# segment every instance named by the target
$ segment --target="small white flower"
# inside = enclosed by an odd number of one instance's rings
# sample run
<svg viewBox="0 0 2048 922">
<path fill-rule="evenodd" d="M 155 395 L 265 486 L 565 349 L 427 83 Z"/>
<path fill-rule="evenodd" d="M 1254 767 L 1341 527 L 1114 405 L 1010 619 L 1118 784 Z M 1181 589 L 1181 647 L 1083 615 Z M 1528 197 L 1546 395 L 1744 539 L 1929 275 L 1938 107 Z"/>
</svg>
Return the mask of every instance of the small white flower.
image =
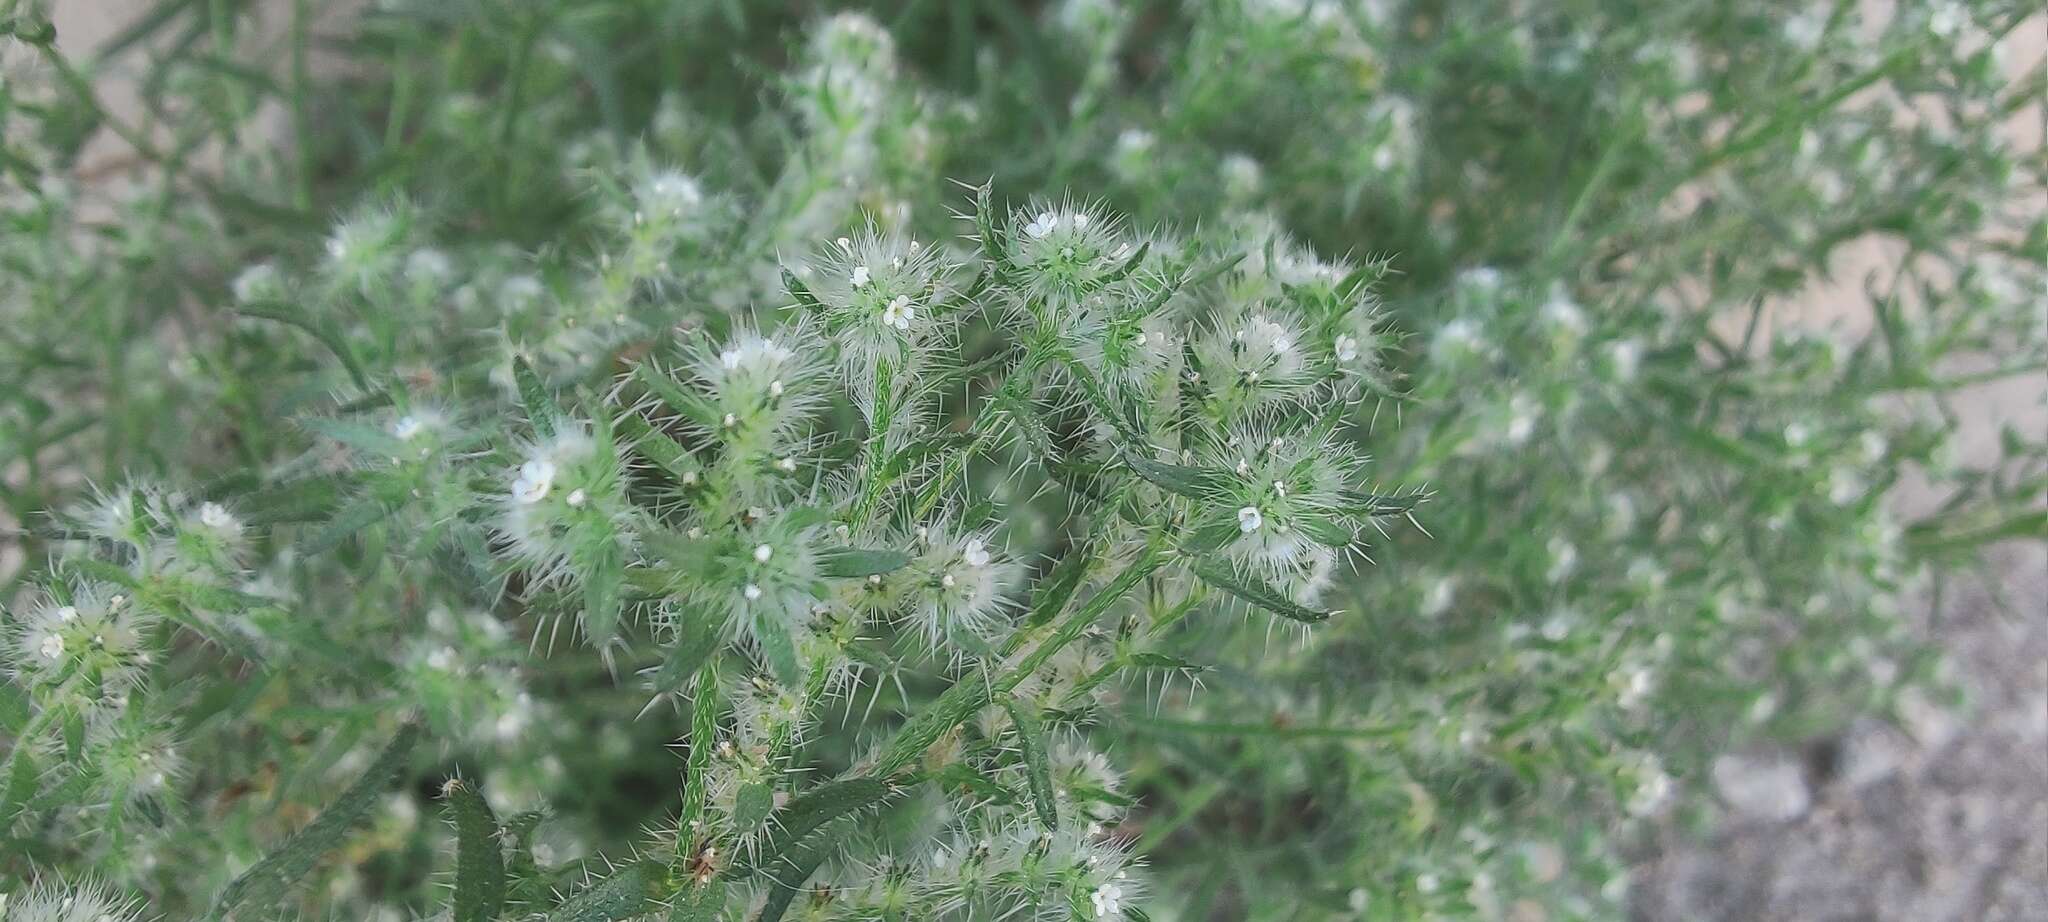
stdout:
<svg viewBox="0 0 2048 922">
<path fill-rule="evenodd" d="M 1042 239 L 1056 229 L 1058 221 L 1057 216 L 1050 212 L 1039 214 L 1035 220 L 1026 225 L 1025 230 L 1026 234 L 1034 239 Z"/>
<path fill-rule="evenodd" d="M 743 587 L 742 594 L 747 600 L 752 601 L 760 599 L 764 591 L 758 585 L 749 583 Z"/>
<path fill-rule="evenodd" d="M 511 489 L 514 501 L 521 504 L 534 504 L 545 498 L 550 491 L 557 472 L 555 465 L 546 459 L 532 459 L 522 465 Z"/>
<path fill-rule="evenodd" d="M 797 461 L 792 457 L 783 457 L 775 463 L 776 468 L 785 473 L 794 473 L 797 467 Z"/>
<path fill-rule="evenodd" d="M 914 318 L 914 309 L 907 295 L 899 295 L 889 302 L 882 315 L 883 322 L 901 331 L 907 331 Z"/>
<path fill-rule="evenodd" d="M 871 277 L 869 268 L 864 265 L 858 265 L 852 269 L 850 278 L 851 284 L 854 288 L 860 288 L 869 284 Z"/>
<path fill-rule="evenodd" d="M 455 653 L 452 648 L 444 646 L 428 654 L 426 663 L 429 667 L 438 671 L 450 671 L 455 661 Z"/>
<path fill-rule="evenodd" d="M 426 426 L 418 417 L 411 415 L 406 415 L 397 420 L 394 424 L 392 430 L 393 435 L 401 441 L 410 441 L 423 432 Z"/>
<path fill-rule="evenodd" d="M 76 620 L 79 613 L 75 606 L 66 605 L 57 609 L 54 613 L 58 621 L 67 623 Z"/>
<path fill-rule="evenodd" d="M 202 504 L 199 513 L 199 518 L 202 524 L 210 528 L 220 531 L 233 531 L 239 529 L 239 523 L 221 504 L 210 502 Z"/>
<path fill-rule="evenodd" d="M 1090 896 L 1095 918 L 1100 919 L 1109 919 L 1120 918 L 1123 899 L 1123 889 L 1114 881 L 1102 883 Z"/>
<path fill-rule="evenodd" d="M 46 658 L 54 661 L 62 658 L 65 650 L 65 641 L 59 634 L 52 633 L 44 636 L 39 645 L 39 651 Z"/>
<path fill-rule="evenodd" d="M 950 589 L 954 588 L 958 582 L 952 574 L 948 573 L 941 576 L 941 584 L 943 588 Z"/>
<path fill-rule="evenodd" d="M 764 543 L 757 546 L 753 551 L 752 555 L 754 560 L 758 563 L 766 563 L 773 557 L 773 548 L 769 545 Z"/>
<path fill-rule="evenodd" d="M 587 495 L 585 491 L 579 488 L 574 490 L 566 497 L 566 501 L 569 506 L 579 508 L 583 506 L 587 500 Z"/>
<path fill-rule="evenodd" d="M 1263 525 L 1263 517 L 1261 511 L 1253 506 L 1247 506 L 1238 510 L 1237 517 L 1241 533 L 1249 534 L 1260 529 Z"/>
<path fill-rule="evenodd" d="M 773 379 L 769 385 L 769 392 L 772 397 L 780 397 L 785 393 L 786 387 L 784 383 L 781 379 Z"/>
<path fill-rule="evenodd" d="M 990 555 L 984 542 L 978 538 L 970 538 L 966 543 L 963 549 L 962 556 L 963 561 L 972 567 L 981 567 L 987 565 L 990 560 Z"/>
<path fill-rule="evenodd" d="M 1075 213 L 1070 219 L 1076 229 L 1084 229 L 1088 227 L 1090 220 L 1089 216 L 1084 213 Z"/>
<path fill-rule="evenodd" d="M 1341 334 L 1335 339 L 1334 348 L 1336 356 L 1340 361 L 1349 362 L 1356 360 L 1359 355 L 1359 344 L 1356 338 L 1348 334 Z"/>
<path fill-rule="evenodd" d="M 724 369 L 733 370 L 738 368 L 742 359 L 740 351 L 736 349 L 727 349 L 720 354 L 720 363 Z"/>
</svg>

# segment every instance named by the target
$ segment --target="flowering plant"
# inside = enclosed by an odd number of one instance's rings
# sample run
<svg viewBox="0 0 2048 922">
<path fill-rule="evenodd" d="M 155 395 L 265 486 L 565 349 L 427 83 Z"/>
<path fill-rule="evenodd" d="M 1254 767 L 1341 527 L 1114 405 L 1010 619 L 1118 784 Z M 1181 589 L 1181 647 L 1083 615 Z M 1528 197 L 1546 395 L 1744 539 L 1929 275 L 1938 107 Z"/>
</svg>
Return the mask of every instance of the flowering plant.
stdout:
<svg viewBox="0 0 2048 922">
<path fill-rule="evenodd" d="M 1758 1 L 1647 14 L 1630 4 L 1279 2 L 912 4 L 882 14 L 650 2 L 383 4 L 335 28 L 357 66 L 316 75 L 304 15 L 273 38 L 256 18 L 168 5 L 98 62 L 188 29 L 159 62 L 145 121 L 115 112 L 30 2 L 0 0 L 6 54 L 0 431 L 8 537 L 0 723 L 0 918 L 10 922 L 278 917 L 617 920 L 1614 918 L 1625 908 L 1624 854 L 1654 821 L 1700 805 L 1687 783 L 1720 748 L 1758 736 L 1807 737 L 1856 714 L 1942 707 L 1950 685 L 1899 609 L 1990 540 L 2042 537 L 2043 444 L 2014 429 L 1988 457 L 1957 458 L 1957 395 L 2044 367 L 2041 289 L 2040 169 L 1994 131 L 2019 101 L 1999 81 L 1998 49 L 2027 11 L 1995 2 L 1906 11 L 1881 24 Z M 1852 297 L 1872 322 L 1833 332 L 1781 319 L 1848 244 L 1881 234 L 1906 248 Z M 135 165 L 120 198 L 91 185 L 90 140 L 114 135 Z M 1917 478 L 1948 493 L 1934 512 L 1901 510 L 1899 485 Z M 1923 124 L 1856 95 L 1875 88 L 1941 113 Z M 291 143 L 253 131 L 283 105 Z"/>
</svg>

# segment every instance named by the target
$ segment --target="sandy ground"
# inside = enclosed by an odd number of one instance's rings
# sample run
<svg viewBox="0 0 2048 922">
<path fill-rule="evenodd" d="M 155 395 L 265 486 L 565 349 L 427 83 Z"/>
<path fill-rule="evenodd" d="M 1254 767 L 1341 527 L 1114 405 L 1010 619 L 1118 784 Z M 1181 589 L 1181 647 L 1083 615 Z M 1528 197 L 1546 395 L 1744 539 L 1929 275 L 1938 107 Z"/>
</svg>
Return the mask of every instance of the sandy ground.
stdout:
<svg viewBox="0 0 2048 922">
<path fill-rule="evenodd" d="M 1702 842 L 1671 832 L 1636 868 L 1632 902 L 1640 920 L 1893 920 L 1917 922 L 2048 919 L 2048 548 L 1999 548 L 1983 574 L 1959 579 L 1944 603 L 1919 605 L 1914 626 L 1948 653 L 1975 703 L 1967 714 L 1915 711 L 1898 725 L 1868 720 L 1835 737 L 1784 750 L 1730 754 L 1716 766 L 1710 784 L 1724 814 L 1716 832 Z M 2048 380 L 2007 382 L 1961 401 L 1968 423 L 1960 435 L 1965 458 L 1979 461 L 1995 450 L 1998 427 L 2008 421 L 2034 434 L 2048 433 Z M 1782 313 L 1783 322 L 1857 326 L 1855 282 L 1893 257 L 1881 244 L 1852 248 L 1837 271 L 1841 289 L 1820 288 Z M 87 53 L 127 23 L 145 0 L 65 0 L 55 6 L 62 44 L 73 54 Z M 2024 32 L 2008 59 L 2017 75 L 2041 62 L 2048 25 Z M 2010 127 L 2019 143 L 2041 150 L 2042 118 L 2038 108 Z M 115 111 L 132 111 L 137 101 L 115 74 L 102 92 Z M 1902 496 L 1902 511 L 1925 507 L 1929 496 Z M 316 4 L 329 22 L 343 4 Z"/>
</svg>

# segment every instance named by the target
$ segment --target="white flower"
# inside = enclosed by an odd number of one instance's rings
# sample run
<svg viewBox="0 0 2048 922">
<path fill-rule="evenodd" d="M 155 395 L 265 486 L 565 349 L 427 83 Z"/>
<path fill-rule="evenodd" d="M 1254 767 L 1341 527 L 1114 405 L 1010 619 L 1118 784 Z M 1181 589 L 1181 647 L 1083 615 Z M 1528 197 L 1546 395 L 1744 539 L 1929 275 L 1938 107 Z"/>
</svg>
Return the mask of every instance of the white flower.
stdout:
<svg viewBox="0 0 2048 922">
<path fill-rule="evenodd" d="M 752 555 L 754 560 L 758 563 L 766 563 L 773 557 L 773 548 L 769 545 L 764 543 L 757 546 L 753 551 Z"/>
<path fill-rule="evenodd" d="M 444 646 L 431 652 L 426 659 L 426 666 L 438 671 L 450 671 L 455 663 L 456 652 L 450 647 Z"/>
<path fill-rule="evenodd" d="M 57 609 L 54 613 L 58 621 L 67 623 L 76 620 L 79 613 L 75 606 L 66 605 Z"/>
<path fill-rule="evenodd" d="M 407 415 L 399 419 L 393 424 L 392 434 L 401 441 L 409 441 L 418 436 L 425 428 L 424 422 L 414 415 Z"/>
<path fill-rule="evenodd" d="M 720 362 L 722 367 L 728 370 L 734 370 L 739 367 L 742 357 L 741 352 L 737 349 L 727 349 L 720 354 Z"/>
<path fill-rule="evenodd" d="M 1359 355 L 1359 344 L 1356 338 L 1348 334 L 1341 334 L 1335 339 L 1334 348 L 1336 356 L 1340 361 L 1349 362 L 1356 360 Z"/>
<path fill-rule="evenodd" d="M 575 508 L 579 508 L 583 506 L 587 500 L 587 495 L 585 491 L 579 488 L 574 490 L 565 498 L 568 505 Z"/>
<path fill-rule="evenodd" d="M 962 554 L 963 561 L 971 567 L 981 567 L 989 564 L 990 556 L 984 542 L 978 538 L 970 538 L 965 544 Z"/>
<path fill-rule="evenodd" d="M 1253 506 L 1247 506 L 1238 510 L 1237 517 L 1241 533 L 1249 534 L 1260 529 L 1263 524 L 1263 517 L 1261 511 Z"/>
<path fill-rule="evenodd" d="M 897 295 L 886 307 L 882 315 L 883 322 L 901 331 L 907 331 L 914 318 L 914 309 L 907 295 Z"/>
<path fill-rule="evenodd" d="M 1102 883 L 1091 895 L 1095 919 L 1109 919 L 1120 918 L 1123 899 L 1123 890 L 1115 881 Z"/>
<path fill-rule="evenodd" d="M 869 284 L 871 277 L 869 268 L 864 265 L 857 265 L 852 270 L 850 276 L 851 285 L 855 288 L 860 288 Z"/>
<path fill-rule="evenodd" d="M 743 587 L 742 594 L 747 600 L 752 601 L 760 599 L 764 591 L 756 584 L 749 583 Z"/>
<path fill-rule="evenodd" d="M 1058 224 L 1058 216 L 1050 212 L 1045 212 L 1037 216 L 1035 220 L 1027 224 L 1025 228 L 1026 234 L 1034 239 L 1042 239 L 1056 229 Z"/>
<path fill-rule="evenodd" d="M 545 498 L 550 491 L 557 472 L 555 464 L 545 459 L 533 459 L 524 463 L 512 485 L 511 491 L 514 501 L 521 504 L 534 504 Z"/>
<path fill-rule="evenodd" d="M 239 523 L 221 504 L 210 502 L 202 504 L 199 513 L 199 520 L 207 527 L 221 531 L 233 531 L 239 529 Z"/>
<path fill-rule="evenodd" d="M 65 643 L 62 637 L 56 633 L 46 634 L 39 644 L 39 652 L 46 658 L 54 661 L 62 658 L 65 650 Z"/>
</svg>

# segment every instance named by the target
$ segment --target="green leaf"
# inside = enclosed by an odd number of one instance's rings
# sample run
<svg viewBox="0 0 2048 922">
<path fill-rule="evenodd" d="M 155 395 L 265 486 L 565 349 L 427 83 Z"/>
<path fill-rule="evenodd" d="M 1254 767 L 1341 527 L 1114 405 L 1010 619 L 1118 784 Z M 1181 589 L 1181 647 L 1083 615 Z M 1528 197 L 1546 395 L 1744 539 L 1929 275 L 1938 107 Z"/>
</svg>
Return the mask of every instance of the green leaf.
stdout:
<svg viewBox="0 0 2048 922">
<path fill-rule="evenodd" d="M 392 515 L 395 510 L 376 496 L 364 495 L 355 498 L 341 508 L 333 517 L 299 542 L 299 551 L 304 557 L 315 558 L 335 549 L 362 531 Z"/>
<path fill-rule="evenodd" d="M 33 798 L 40 785 L 40 776 L 33 759 L 32 748 L 26 740 L 15 740 L 15 748 L 11 757 L 5 790 L 0 792 L 0 837 L 4 837 L 16 819 Z"/>
<path fill-rule="evenodd" d="M 515 356 L 513 364 L 513 375 L 523 407 L 537 435 L 543 438 L 555 436 L 562 413 L 549 390 L 525 356 Z"/>
<path fill-rule="evenodd" d="M 758 865 L 737 860 L 726 876 L 739 881 L 760 870 L 770 869 L 780 857 L 803 844 L 826 826 L 839 820 L 880 806 L 894 795 L 894 789 L 885 782 L 871 777 L 856 777 L 823 784 L 792 799 L 780 810 L 776 812 L 760 849 Z"/>
<path fill-rule="evenodd" d="M 453 906 L 453 922 L 495 922 L 505 902 L 505 867 L 498 823 L 489 803 L 475 785 L 461 779 L 451 779 L 444 788 L 448 812 L 457 834 L 457 856 Z"/>
<path fill-rule="evenodd" d="M 1415 492 L 1400 494 L 1386 494 L 1370 491 L 1347 490 L 1343 495 L 1350 512 L 1355 515 L 1373 517 L 1400 515 L 1413 510 L 1429 497 L 1427 493 Z"/>
<path fill-rule="evenodd" d="M 1016 729 L 1034 808 L 1042 824 L 1049 830 L 1055 827 L 1057 822 L 1056 802 L 1041 722 L 1034 706 L 1020 701 L 1014 697 L 1008 697 L 1002 702 Z"/>
<path fill-rule="evenodd" d="M 895 550 L 842 547 L 823 550 L 818 555 L 819 574 L 828 578 L 864 578 L 868 576 L 886 574 L 906 566 L 914 559 L 911 555 Z"/>
<path fill-rule="evenodd" d="M 1218 470 L 1153 461 L 1130 453 L 1124 460 L 1138 476 L 1168 491 L 1200 502 L 1211 503 L 1227 499 L 1236 485 L 1236 480 L 1231 474 Z"/>
<path fill-rule="evenodd" d="M 659 879 L 659 867 L 649 862 L 636 862 L 571 898 L 546 916 L 547 922 L 614 922 L 644 914 L 655 908 L 655 887 Z"/>
<path fill-rule="evenodd" d="M 1212 559 L 1197 558 L 1189 562 L 1191 568 L 1202 581 L 1243 601 L 1289 619 L 1305 623 L 1316 623 L 1326 620 L 1331 616 L 1329 612 L 1310 609 L 1295 602 L 1277 589 L 1257 578 L 1237 573 L 1228 566 Z"/>
<path fill-rule="evenodd" d="M 768 896 L 755 922 L 780 922 L 790 904 L 819 866 L 853 827 L 852 819 L 848 818 L 828 828 L 821 834 L 783 853 L 765 870 L 770 879 Z"/>
<path fill-rule="evenodd" d="M 297 328 L 312 336 L 332 353 L 340 361 L 356 388 L 363 391 L 370 391 L 366 373 L 344 339 L 326 324 L 312 318 L 291 312 L 286 304 L 269 304 L 261 306 L 245 305 L 236 312 L 250 318 L 268 320 Z"/>
<path fill-rule="evenodd" d="M 685 609 L 676 625 L 676 635 L 653 681 L 654 690 L 659 694 L 669 694 L 679 691 L 722 646 L 720 625 L 705 612 L 694 609 Z"/>
<path fill-rule="evenodd" d="M 688 450 L 665 433 L 657 429 L 647 420 L 636 412 L 626 412 L 619 415 L 618 423 L 627 440 L 638 453 L 681 482 L 687 475 L 700 473 L 702 468 Z"/>
<path fill-rule="evenodd" d="M 802 281 L 785 266 L 781 271 L 781 279 L 786 289 L 795 300 L 798 306 L 808 312 L 822 313 L 824 309 L 822 304 Z"/>
<path fill-rule="evenodd" d="M 624 565 L 619 549 L 608 542 L 599 548 L 583 576 L 584 613 L 581 625 L 587 638 L 594 646 L 603 647 L 615 637 L 622 608 L 622 593 L 624 578 Z"/>
<path fill-rule="evenodd" d="M 763 618 L 755 626 L 754 634 L 765 662 L 779 682 L 793 687 L 802 682 L 803 677 L 794 642 L 789 630 L 779 623 Z"/>
<path fill-rule="evenodd" d="M 726 885 L 724 881 L 714 879 L 700 886 L 688 885 L 671 900 L 671 907 L 667 916 L 668 922 L 717 922 L 726 902 Z"/>
<path fill-rule="evenodd" d="M 716 665 L 699 670 L 697 687 L 692 703 L 692 721 L 683 802 L 678 821 L 678 829 L 688 830 L 699 816 L 707 797 L 711 756 L 715 744 L 717 723 L 721 704 Z M 677 845 L 679 856 L 687 856 L 695 845 L 680 835 Z"/>
<path fill-rule="evenodd" d="M 309 431 L 375 458 L 395 458 L 415 454 L 404 441 L 384 429 L 357 421 L 323 418 L 308 418 L 300 421 L 301 425 Z"/>
<path fill-rule="evenodd" d="M 1347 548 L 1356 541 L 1357 536 L 1354 531 L 1329 517 L 1314 515 L 1305 515 L 1296 519 L 1296 527 L 1302 533 L 1323 546 L 1334 548 Z"/>
<path fill-rule="evenodd" d="M 1200 664 L 1182 658 L 1155 652 L 1137 652 L 1129 655 L 1128 660 L 1130 665 L 1138 668 L 1198 672 L 1207 668 Z"/>
<path fill-rule="evenodd" d="M 1035 587 L 1028 620 L 1029 625 L 1036 626 L 1049 622 L 1058 616 L 1077 591 L 1086 575 L 1094 557 L 1084 549 L 1076 549 L 1057 564 Z"/>
<path fill-rule="evenodd" d="M 346 835 L 381 802 L 386 790 L 404 768 L 420 733 L 419 722 L 408 720 L 371 766 L 310 824 L 298 832 L 227 886 L 207 917 L 214 920 L 269 918 L 269 911 L 285 896 L 291 885 L 305 875 L 324 856 L 340 845 Z"/>
</svg>

